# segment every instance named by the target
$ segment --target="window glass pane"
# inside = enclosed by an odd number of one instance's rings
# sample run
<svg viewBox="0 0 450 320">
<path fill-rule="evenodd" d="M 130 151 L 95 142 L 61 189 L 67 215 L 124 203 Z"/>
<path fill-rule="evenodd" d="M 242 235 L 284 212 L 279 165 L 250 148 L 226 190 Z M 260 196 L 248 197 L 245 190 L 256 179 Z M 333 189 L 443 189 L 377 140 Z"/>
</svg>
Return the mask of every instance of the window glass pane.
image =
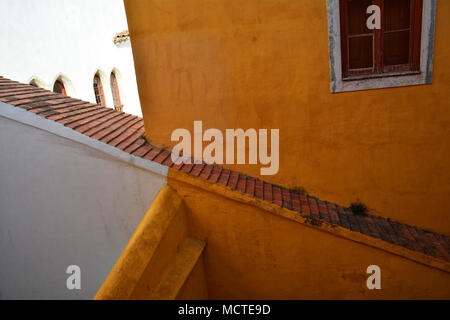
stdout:
<svg viewBox="0 0 450 320">
<path fill-rule="evenodd" d="M 388 65 L 392 65 L 409 64 L 409 31 L 402 31 L 400 32 L 386 33 L 384 36 L 384 64 L 388 66 Z"/>
<path fill-rule="evenodd" d="M 352 69 L 370 68 L 373 67 L 373 39 L 372 35 L 368 36 L 356 37 L 349 38 L 349 68 Z"/>
<path fill-rule="evenodd" d="M 384 31 L 390 31 L 409 28 L 410 26 L 410 12 L 411 8 L 410 4 L 410 0 L 388 0 L 384 2 L 384 22 L 385 26 Z"/>
<path fill-rule="evenodd" d="M 62 93 L 62 89 L 59 85 L 55 84 L 53 92 L 54 91 L 56 93 L 60 93 L 60 94 Z"/>
<path fill-rule="evenodd" d="M 112 91 L 114 106 L 119 106 L 120 104 L 120 98 L 118 88 L 117 80 L 115 75 L 113 74 L 115 73 L 111 73 L 110 79 L 110 83 Z"/>
<path fill-rule="evenodd" d="M 103 106 L 105 106 L 103 92 L 103 90 L 101 82 L 100 77 L 96 75 L 94 78 L 94 84 L 93 86 L 97 104 L 99 104 Z"/>
<path fill-rule="evenodd" d="M 348 34 L 353 35 L 371 33 L 372 31 L 368 29 L 366 24 L 368 16 L 366 12 L 367 8 L 372 4 L 372 0 L 348 0 Z"/>
<path fill-rule="evenodd" d="M 61 94 L 66 95 L 66 93 L 63 83 L 61 81 L 57 81 L 54 83 L 53 92 Z"/>
</svg>

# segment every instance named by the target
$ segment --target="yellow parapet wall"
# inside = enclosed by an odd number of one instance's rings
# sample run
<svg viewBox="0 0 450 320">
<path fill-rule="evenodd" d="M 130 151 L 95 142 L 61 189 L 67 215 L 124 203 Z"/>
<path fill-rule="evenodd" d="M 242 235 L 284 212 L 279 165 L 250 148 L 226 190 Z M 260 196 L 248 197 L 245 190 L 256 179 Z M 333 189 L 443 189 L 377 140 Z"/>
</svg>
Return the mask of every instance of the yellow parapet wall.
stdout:
<svg viewBox="0 0 450 320">
<path fill-rule="evenodd" d="M 448 262 L 364 235 L 321 220 L 308 218 L 297 212 L 268 203 L 219 185 L 186 174 L 169 168 L 167 186 L 162 189 L 140 224 L 108 277 L 94 299 L 450 299 L 450 266 Z M 373 264 L 381 268 L 381 290 L 372 290 L 367 287 L 367 268 Z"/>
<path fill-rule="evenodd" d="M 169 169 L 168 183 L 183 199 L 190 236 L 208 242 L 203 257 L 209 299 L 450 299 L 450 267 L 448 262 L 428 256 L 321 221 L 312 221 L 296 212 L 261 201 L 219 185 Z M 367 269 L 371 264 L 381 267 L 381 290 L 370 290 L 366 283 L 369 276 Z"/>
<path fill-rule="evenodd" d="M 205 243 L 201 241 L 186 237 L 187 233 L 182 201 L 180 197 L 170 187 L 166 186 L 160 192 L 141 222 L 112 270 L 95 297 L 96 300 L 127 299 L 174 299 L 182 288 L 201 256 Z"/>
</svg>

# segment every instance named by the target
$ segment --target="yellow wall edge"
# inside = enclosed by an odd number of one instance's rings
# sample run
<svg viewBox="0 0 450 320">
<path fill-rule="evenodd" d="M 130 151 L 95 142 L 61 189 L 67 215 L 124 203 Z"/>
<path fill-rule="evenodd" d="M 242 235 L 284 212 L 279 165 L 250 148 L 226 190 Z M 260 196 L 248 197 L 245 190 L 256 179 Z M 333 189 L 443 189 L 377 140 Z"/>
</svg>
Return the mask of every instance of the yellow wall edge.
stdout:
<svg viewBox="0 0 450 320">
<path fill-rule="evenodd" d="M 99 290 L 94 299 L 99 300 L 128 299 L 132 294 L 155 253 L 172 219 L 181 207 L 182 201 L 173 189 L 168 186 L 164 186 L 161 190 L 142 220 L 120 257 Z"/>
<path fill-rule="evenodd" d="M 450 273 L 450 263 L 440 259 L 418 252 L 365 235 L 361 233 L 352 231 L 337 225 L 332 224 L 326 221 L 317 219 L 270 203 L 230 189 L 224 186 L 191 176 L 187 174 L 171 168 L 169 168 L 168 175 L 168 180 L 172 179 L 189 184 L 209 192 L 211 192 L 232 200 L 254 206 L 278 216 L 288 219 L 315 229 L 330 233 L 339 237 L 360 243 L 391 253 L 424 265 L 428 266 Z"/>
<path fill-rule="evenodd" d="M 188 237 L 181 247 L 175 261 L 169 269 L 164 277 L 156 288 L 151 298 L 157 300 L 171 300 L 176 299 L 186 281 L 197 264 L 206 245 L 204 241 Z"/>
</svg>

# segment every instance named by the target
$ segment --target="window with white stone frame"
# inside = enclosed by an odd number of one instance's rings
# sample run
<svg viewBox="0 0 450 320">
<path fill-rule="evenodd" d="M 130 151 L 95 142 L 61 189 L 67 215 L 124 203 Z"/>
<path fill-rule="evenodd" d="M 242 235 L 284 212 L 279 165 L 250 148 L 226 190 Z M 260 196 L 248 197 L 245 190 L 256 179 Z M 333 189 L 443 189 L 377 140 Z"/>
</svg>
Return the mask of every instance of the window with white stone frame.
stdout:
<svg viewBox="0 0 450 320">
<path fill-rule="evenodd" d="M 332 93 L 425 84 L 432 83 L 434 41 L 436 0 L 327 0 L 329 36 L 331 88 Z M 377 28 L 370 29 L 367 22 L 375 11 L 371 11 L 370 6 L 379 8 L 379 24 Z"/>
</svg>

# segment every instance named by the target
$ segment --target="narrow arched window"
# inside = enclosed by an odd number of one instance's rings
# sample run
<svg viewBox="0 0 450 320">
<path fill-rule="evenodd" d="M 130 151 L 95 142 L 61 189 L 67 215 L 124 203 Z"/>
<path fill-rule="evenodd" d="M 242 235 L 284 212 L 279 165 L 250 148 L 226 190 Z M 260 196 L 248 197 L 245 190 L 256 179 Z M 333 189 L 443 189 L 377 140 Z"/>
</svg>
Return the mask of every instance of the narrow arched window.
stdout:
<svg viewBox="0 0 450 320">
<path fill-rule="evenodd" d="M 66 90 L 63 83 L 60 80 L 56 80 L 53 87 L 53 92 L 61 94 L 65 96 L 67 96 Z"/>
<path fill-rule="evenodd" d="M 111 87 L 114 104 L 114 109 L 118 111 L 122 111 L 123 106 L 122 106 L 120 97 L 117 79 L 114 73 L 115 72 L 112 72 L 110 77 Z"/>
<path fill-rule="evenodd" d="M 102 106 L 106 107 L 105 98 L 102 83 L 100 78 L 98 74 L 97 73 L 94 77 L 93 87 L 94 87 L 95 96 L 97 104 L 99 104 Z"/>
</svg>

